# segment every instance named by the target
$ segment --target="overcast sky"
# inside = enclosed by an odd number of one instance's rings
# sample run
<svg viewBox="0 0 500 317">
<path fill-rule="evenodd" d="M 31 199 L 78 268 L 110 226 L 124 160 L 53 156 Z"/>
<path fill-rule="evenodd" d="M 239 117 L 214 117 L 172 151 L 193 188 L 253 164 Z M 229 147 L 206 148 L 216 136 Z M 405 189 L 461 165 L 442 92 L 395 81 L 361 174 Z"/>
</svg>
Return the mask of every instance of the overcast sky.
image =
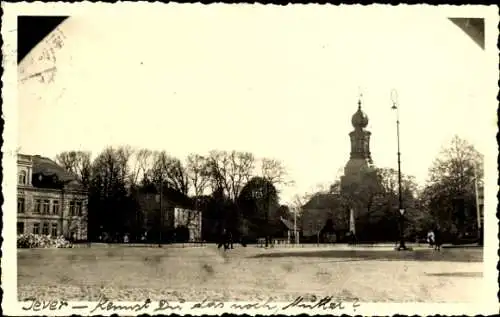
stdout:
<svg viewBox="0 0 500 317">
<path fill-rule="evenodd" d="M 496 126 L 494 95 L 484 93 L 492 70 L 483 50 L 447 19 L 444 11 L 427 12 L 389 9 L 375 11 L 358 7 L 310 6 L 276 7 L 224 6 L 187 6 L 156 9 L 145 17 L 137 15 L 82 15 L 68 19 L 59 29 L 65 45 L 55 52 L 56 62 L 38 61 L 38 56 L 49 46 L 44 42 L 37 46 L 20 65 L 20 80 L 28 74 L 55 66 L 53 82 L 41 83 L 35 78 L 20 82 L 18 91 L 19 109 L 19 144 L 22 153 L 53 157 L 64 150 L 89 150 L 96 154 L 109 145 L 128 145 L 166 151 L 182 159 L 192 152 L 204 154 L 213 149 L 251 151 L 258 157 L 272 157 L 284 162 L 295 185 L 284 190 L 282 199 L 285 203 L 294 195 L 310 191 L 318 184 L 329 184 L 336 180 L 349 157 L 350 146 L 351 116 L 356 111 L 359 91 L 363 92 L 363 108 L 370 120 L 368 128 L 372 133 L 371 149 L 374 162 L 379 167 L 397 167 L 395 114 L 391 109 L 391 90 L 396 88 L 400 105 L 402 166 L 403 172 L 415 176 L 420 183 L 425 183 L 428 169 L 441 148 L 456 134 L 470 141 L 483 153 L 491 151 L 491 128 Z"/>
</svg>

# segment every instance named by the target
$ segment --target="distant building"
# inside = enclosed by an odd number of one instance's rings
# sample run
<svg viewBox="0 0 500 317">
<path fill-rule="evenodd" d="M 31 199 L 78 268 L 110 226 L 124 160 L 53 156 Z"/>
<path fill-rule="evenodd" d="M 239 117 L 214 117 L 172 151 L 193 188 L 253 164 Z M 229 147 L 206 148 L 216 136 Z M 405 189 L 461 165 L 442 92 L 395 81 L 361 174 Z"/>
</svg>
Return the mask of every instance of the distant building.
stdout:
<svg viewBox="0 0 500 317">
<path fill-rule="evenodd" d="M 136 195 L 136 199 L 138 203 L 142 217 L 142 227 L 143 231 L 148 232 L 150 231 L 159 224 L 163 228 L 172 228 L 174 223 L 173 218 L 173 211 L 175 207 L 175 203 L 171 202 L 165 194 L 163 195 L 161 204 L 159 195 L 156 192 L 141 190 Z M 161 218 L 160 215 L 160 209 L 161 211 Z"/>
<path fill-rule="evenodd" d="M 303 211 L 301 219 L 302 236 L 306 237 L 313 237 L 317 236 L 325 225 L 327 220 L 331 215 L 334 211 L 332 209 L 333 201 L 333 195 L 329 193 L 317 193 L 302 207 Z"/>
<path fill-rule="evenodd" d="M 279 228 L 282 234 L 281 236 L 286 237 L 287 241 L 287 243 L 293 243 L 297 241 L 295 237 L 295 231 L 300 232 L 300 224 L 296 224 L 295 227 L 293 222 L 287 219 L 280 216 L 280 228 Z"/>
<path fill-rule="evenodd" d="M 17 173 L 18 177 L 17 192 L 17 234 L 29 233 L 56 236 L 62 235 L 75 240 L 87 240 L 87 212 L 88 196 L 86 191 L 76 176 L 68 172 L 51 159 L 37 155 L 30 155 L 18 154 L 17 161 Z"/>
<path fill-rule="evenodd" d="M 343 239 L 345 234 L 348 229 L 348 212 L 341 203 L 341 200 L 338 193 L 316 193 L 303 207 L 303 213 L 301 219 L 302 235 L 306 240 L 326 242 L 331 240 L 338 241 Z M 332 225 L 328 228 L 325 227 L 329 221 Z M 326 236 L 331 236 L 334 235 L 334 238 Z"/>
<path fill-rule="evenodd" d="M 137 191 L 135 196 L 139 206 L 142 217 L 144 232 L 149 232 L 157 228 L 159 223 L 163 231 L 171 231 L 171 236 L 163 238 L 173 241 L 175 240 L 173 233 L 177 227 L 186 227 L 189 231 L 188 241 L 197 241 L 201 240 L 201 233 L 202 219 L 201 212 L 195 211 L 192 200 L 187 196 L 171 188 L 164 188 L 162 197 L 152 185 Z"/>
</svg>

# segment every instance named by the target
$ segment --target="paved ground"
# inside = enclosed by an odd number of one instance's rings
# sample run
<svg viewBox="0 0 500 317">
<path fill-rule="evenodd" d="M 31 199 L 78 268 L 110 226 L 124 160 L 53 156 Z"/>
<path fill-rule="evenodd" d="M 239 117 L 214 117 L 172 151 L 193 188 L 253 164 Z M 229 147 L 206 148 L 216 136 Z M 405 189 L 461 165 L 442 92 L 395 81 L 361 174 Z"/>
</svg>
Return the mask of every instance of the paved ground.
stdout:
<svg viewBox="0 0 500 317">
<path fill-rule="evenodd" d="M 472 302 L 477 300 L 482 286 L 482 248 L 444 249 L 439 253 L 424 247 L 417 247 L 411 252 L 396 252 L 390 246 L 376 247 L 362 247 L 338 246 L 264 249 L 251 246 L 246 248 L 238 247 L 227 252 L 219 250 L 213 245 L 202 247 L 166 247 L 162 248 L 128 247 L 98 247 L 70 249 L 44 249 L 18 250 L 18 291 L 19 301 L 34 296 L 45 299 L 57 297 L 69 300 L 96 300 L 101 293 L 116 300 L 169 299 L 201 300 L 207 297 L 216 300 L 265 300 L 270 297 L 277 301 L 291 300 L 298 296 L 333 296 L 346 300 L 358 298 L 362 301 Z"/>
</svg>

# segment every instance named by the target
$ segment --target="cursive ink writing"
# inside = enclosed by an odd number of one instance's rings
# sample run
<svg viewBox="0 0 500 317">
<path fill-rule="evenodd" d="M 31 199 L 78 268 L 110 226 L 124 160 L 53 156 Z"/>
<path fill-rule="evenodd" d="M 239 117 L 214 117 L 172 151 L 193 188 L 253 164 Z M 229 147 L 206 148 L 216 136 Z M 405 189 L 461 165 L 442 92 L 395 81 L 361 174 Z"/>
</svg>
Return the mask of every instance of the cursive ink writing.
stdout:
<svg viewBox="0 0 500 317">
<path fill-rule="evenodd" d="M 269 299 L 264 303 L 258 303 L 238 304 L 232 304 L 231 307 L 233 309 L 247 310 L 250 309 L 261 309 L 266 308 L 264 309 L 272 310 L 276 309 L 277 306 L 275 305 L 269 305 L 271 301 L 271 299 Z"/>
<path fill-rule="evenodd" d="M 159 301 L 158 306 L 154 311 L 171 310 L 181 310 L 182 308 L 183 307 L 179 305 L 171 306 L 168 301 L 168 300 L 163 299 Z M 183 301 L 185 300 L 181 300 L 181 303 L 185 302 Z"/>
<path fill-rule="evenodd" d="M 101 296 L 97 304 L 96 305 L 90 312 L 91 313 L 99 309 L 103 311 L 121 310 L 125 310 L 137 312 L 146 309 L 148 309 L 151 302 L 151 300 L 147 299 L 141 304 L 122 305 L 114 304 L 114 303 L 103 296 Z"/>
<path fill-rule="evenodd" d="M 23 310 L 27 310 L 40 311 L 47 309 L 51 310 L 51 311 L 63 309 L 61 308 L 69 305 L 68 304 L 67 302 L 63 300 L 51 300 L 47 301 L 43 300 L 40 300 L 36 298 L 28 298 L 27 301 L 29 301 L 30 305 L 26 307 L 22 307 Z"/>
<path fill-rule="evenodd" d="M 360 306 L 359 301 L 359 299 L 357 298 L 355 298 L 353 303 L 352 304 L 354 310 L 356 310 L 356 308 Z"/>
<path fill-rule="evenodd" d="M 304 303 L 303 304 L 304 298 L 300 296 L 299 296 L 291 303 L 283 307 L 282 310 L 285 310 L 292 307 L 300 308 L 309 309 L 323 308 L 323 310 L 327 310 L 344 309 L 343 303 L 340 301 L 337 302 L 333 301 L 333 297 L 329 296 L 321 298 L 318 302 L 314 301 L 313 302 L 308 304 Z"/>
<path fill-rule="evenodd" d="M 49 83 L 50 82 L 53 82 L 55 73 L 57 70 L 55 66 L 32 74 L 24 77 L 20 79 L 21 82 L 25 82 L 26 80 L 38 77 L 40 82 L 45 83 L 47 79 Z"/>
<path fill-rule="evenodd" d="M 199 309 L 211 308 L 215 309 L 220 308 L 224 308 L 224 304 L 223 302 L 211 301 L 204 299 L 203 301 L 199 303 L 195 303 L 191 308 L 192 309 L 198 308 Z"/>
</svg>

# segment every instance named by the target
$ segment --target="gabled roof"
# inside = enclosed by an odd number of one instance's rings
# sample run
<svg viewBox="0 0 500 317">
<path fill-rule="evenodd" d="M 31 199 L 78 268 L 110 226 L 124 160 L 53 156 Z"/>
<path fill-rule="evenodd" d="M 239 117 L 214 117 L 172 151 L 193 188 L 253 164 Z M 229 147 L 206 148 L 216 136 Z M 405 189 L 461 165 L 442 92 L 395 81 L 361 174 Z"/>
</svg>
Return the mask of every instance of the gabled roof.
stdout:
<svg viewBox="0 0 500 317">
<path fill-rule="evenodd" d="M 328 193 L 317 193 L 302 207 L 305 209 L 327 209 L 337 205 L 338 203 L 338 199 L 336 194 Z"/>
<path fill-rule="evenodd" d="M 292 230 L 292 231 L 294 230 L 294 226 L 293 222 L 290 221 L 282 217 L 280 217 L 281 222 L 286 226 L 288 230 Z M 297 222 L 297 230 L 299 230 L 299 227 Z"/>
</svg>

